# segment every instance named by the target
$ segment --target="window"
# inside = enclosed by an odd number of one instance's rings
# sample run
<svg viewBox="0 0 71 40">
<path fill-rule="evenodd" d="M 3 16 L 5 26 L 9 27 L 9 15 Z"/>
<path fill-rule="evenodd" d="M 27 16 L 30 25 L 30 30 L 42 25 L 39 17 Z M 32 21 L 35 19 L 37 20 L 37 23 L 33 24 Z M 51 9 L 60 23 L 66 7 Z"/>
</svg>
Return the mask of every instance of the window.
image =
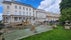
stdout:
<svg viewBox="0 0 71 40">
<path fill-rule="evenodd" d="M 31 11 L 31 9 L 28 10 Z"/>
<path fill-rule="evenodd" d="M 21 11 L 19 11 L 19 15 L 21 15 Z"/>
<path fill-rule="evenodd" d="M 25 9 L 23 6 L 23 11 Z"/>
<path fill-rule="evenodd" d="M 6 16 L 6 22 L 10 21 L 9 20 L 8 16 L 7 18 Z"/>
<path fill-rule="evenodd" d="M 28 16 L 28 12 L 26 12 L 27 17 Z"/>
<path fill-rule="evenodd" d="M 25 19 L 25 17 L 22 18 Z"/>
<path fill-rule="evenodd" d="M 17 21 L 18 19 L 18 17 L 14 17 L 14 20 Z"/>
<path fill-rule="evenodd" d="M 30 14 L 31 16 L 31 11 Z"/>
<path fill-rule="evenodd" d="M 6 17 L 6 20 L 8 20 L 8 17 Z"/>
<path fill-rule="evenodd" d="M 7 10 L 8 9 L 11 7 L 7 6 Z"/>
<path fill-rule="evenodd" d="M 22 17 L 19 17 L 19 20 L 22 20 Z"/>
<path fill-rule="evenodd" d="M 35 20 L 35 18 L 32 19 Z"/>
<path fill-rule="evenodd" d="M 17 6 L 15 4 L 15 9 L 17 9 Z"/>
<path fill-rule="evenodd" d="M 28 10 L 28 8 L 25 9 Z"/>
<path fill-rule="evenodd" d="M 21 9 L 21 6 L 19 6 L 19 9 Z"/>
<path fill-rule="evenodd" d="M 31 20 L 31 17 L 30 18 Z"/>
<path fill-rule="evenodd" d="M 17 11 L 15 11 L 15 15 L 17 15 Z"/>
<path fill-rule="evenodd" d="M 10 11 L 7 11 L 7 14 L 10 14 Z"/>
<path fill-rule="evenodd" d="M 23 15 L 25 15 L 25 12 L 23 12 Z"/>
</svg>

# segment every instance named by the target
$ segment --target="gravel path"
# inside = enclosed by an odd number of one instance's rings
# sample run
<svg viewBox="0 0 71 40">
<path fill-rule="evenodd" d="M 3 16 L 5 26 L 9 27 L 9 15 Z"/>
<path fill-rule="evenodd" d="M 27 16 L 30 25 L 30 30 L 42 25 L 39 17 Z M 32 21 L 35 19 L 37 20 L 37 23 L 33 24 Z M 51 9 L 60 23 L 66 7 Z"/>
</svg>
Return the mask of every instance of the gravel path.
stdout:
<svg viewBox="0 0 71 40">
<path fill-rule="evenodd" d="M 47 26 L 42 25 L 37 27 L 36 28 L 37 33 L 35 33 L 31 31 L 30 30 L 30 29 L 18 30 L 16 30 L 10 33 L 4 34 L 5 40 L 15 40 L 27 37 L 35 34 L 43 32 L 48 31 L 52 29 L 51 27 L 46 25 Z"/>
</svg>

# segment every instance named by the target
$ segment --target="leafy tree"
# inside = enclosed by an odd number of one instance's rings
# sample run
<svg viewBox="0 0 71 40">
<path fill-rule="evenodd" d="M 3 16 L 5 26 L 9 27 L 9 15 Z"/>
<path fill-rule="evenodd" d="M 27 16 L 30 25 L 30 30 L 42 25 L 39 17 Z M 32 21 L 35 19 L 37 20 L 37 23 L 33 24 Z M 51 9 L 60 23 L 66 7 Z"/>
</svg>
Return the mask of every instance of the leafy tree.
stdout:
<svg viewBox="0 0 71 40">
<path fill-rule="evenodd" d="M 70 8 L 71 6 L 71 0 L 62 0 L 61 4 L 60 5 L 61 10 L 65 9 L 66 8 Z"/>
<path fill-rule="evenodd" d="M 71 0 L 62 0 L 61 4 L 60 5 L 61 11 L 61 15 L 60 20 L 61 22 L 65 22 L 66 20 L 71 21 Z"/>
</svg>

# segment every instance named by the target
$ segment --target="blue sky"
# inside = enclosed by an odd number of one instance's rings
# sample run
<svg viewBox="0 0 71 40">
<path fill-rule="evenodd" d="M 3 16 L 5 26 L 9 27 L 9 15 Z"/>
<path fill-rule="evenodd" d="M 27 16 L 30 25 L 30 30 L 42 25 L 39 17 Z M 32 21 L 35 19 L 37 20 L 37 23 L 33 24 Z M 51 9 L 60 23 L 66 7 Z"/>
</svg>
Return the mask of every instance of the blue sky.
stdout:
<svg viewBox="0 0 71 40">
<path fill-rule="evenodd" d="M 3 9 L 1 5 L 0 6 L 0 13 L 4 12 L 3 11 Z"/>
<path fill-rule="evenodd" d="M 59 6 L 60 8 L 59 3 L 62 1 L 60 0 L 16 0 L 20 2 L 21 2 L 32 5 L 32 6 L 36 8 L 45 10 L 51 12 L 56 13 L 60 13 L 60 9 Z M 2 16 L 1 16 L 3 12 L 3 8 L 1 7 L 3 7 L 1 2 L 4 0 L 0 0 L 0 21 L 2 18 Z M 6 1 L 10 1 L 12 0 L 8 0 Z"/>
<path fill-rule="evenodd" d="M 43 0 L 17 0 L 24 3 L 29 4 L 36 8 L 41 4 L 39 3 Z"/>
</svg>

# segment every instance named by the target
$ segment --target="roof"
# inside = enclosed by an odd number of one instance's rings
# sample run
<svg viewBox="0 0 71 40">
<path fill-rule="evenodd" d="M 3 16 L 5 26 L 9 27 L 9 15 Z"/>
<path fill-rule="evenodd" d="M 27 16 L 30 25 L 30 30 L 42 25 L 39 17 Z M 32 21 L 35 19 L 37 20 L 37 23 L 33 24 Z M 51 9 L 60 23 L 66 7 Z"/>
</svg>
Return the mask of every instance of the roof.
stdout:
<svg viewBox="0 0 71 40">
<path fill-rule="evenodd" d="M 16 4 L 23 5 L 27 6 L 32 7 L 32 5 L 23 3 L 22 2 L 14 1 L 3 1 L 3 3 L 9 4 L 13 3 Z"/>
</svg>

